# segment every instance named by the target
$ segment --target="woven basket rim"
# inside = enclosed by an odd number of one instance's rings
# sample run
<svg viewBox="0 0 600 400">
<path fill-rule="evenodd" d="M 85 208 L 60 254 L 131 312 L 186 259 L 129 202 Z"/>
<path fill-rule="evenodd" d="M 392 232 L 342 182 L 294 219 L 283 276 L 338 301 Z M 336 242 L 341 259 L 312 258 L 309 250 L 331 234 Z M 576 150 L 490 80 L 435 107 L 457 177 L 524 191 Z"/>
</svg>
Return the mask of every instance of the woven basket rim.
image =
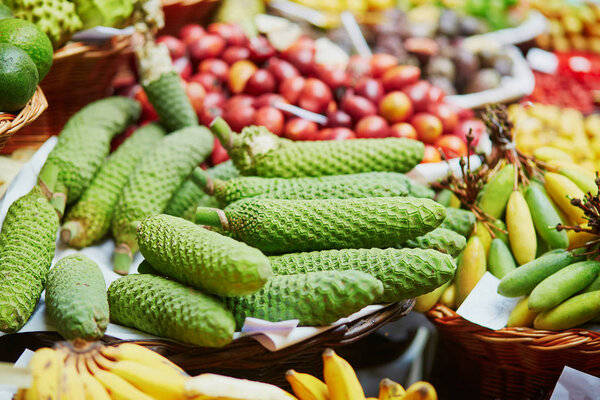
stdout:
<svg viewBox="0 0 600 400">
<path fill-rule="evenodd" d="M 513 343 L 525 346 L 533 350 L 545 352 L 569 349 L 596 355 L 600 355 L 600 332 L 591 331 L 586 329 L 574 328 L 562 331 L 551 331 L 520 327 L 504 328 L 497 330 L 492 330 L 467 321 L 447 306 L 441 304 L 437 304 L 425 314 L 437 326 L 443 326 L 446 332 L 453 329 L 456 333 L 460 332 L 470 334 L 482 341 L 490 343 L 495 342 Z"/>
<path fill-rule="evenodd" d="M 48 102 L 40 86 L 37 86 L 33 96 L 22 110 L 16 115 L 6 113 L 4 114 L 0 114 L 0 140 L 7 139 L 14 134 L 20 129 L 28 125 L 40 116 L 48 107 Z"/>
<path fill-rule="evenodd" d="M 53 57 L 55 61 L 61 59 L 78 55 L 82 55 L 85 57 L 91 57 L 102 58 L 122 50 L 130 45 L 132 40 L 132 35 L 118 35 L 104 42 L 98 43 L 70 42 L 56 50 Z"/>
</svg>

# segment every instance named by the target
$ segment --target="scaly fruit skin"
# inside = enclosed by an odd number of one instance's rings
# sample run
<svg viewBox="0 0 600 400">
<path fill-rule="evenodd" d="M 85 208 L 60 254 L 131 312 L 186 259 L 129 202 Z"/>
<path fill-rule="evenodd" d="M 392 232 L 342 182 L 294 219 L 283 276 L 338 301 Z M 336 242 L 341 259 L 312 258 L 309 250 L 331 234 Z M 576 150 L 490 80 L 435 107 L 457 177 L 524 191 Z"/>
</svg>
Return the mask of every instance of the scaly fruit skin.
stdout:
<svg viewBox="0 0 600 400">
<path fill-rule="evenodd" d="M 196 209 L 200 206 L 207 207 L 218 207 L 218 201 L 213 197 L 208 195 L 189 178 L 178 189 L 170 200 L 165 210 L 165 214 L 181 217 L 194 222 Z M 231 161 L 229 160 L 205 171 L 204 172 L 213 179 L 228 180 L 238 177 L 239 173 Z"/>
<path fill-rule="evenodd" d="M 432 249 L 449 255 L 455 258 L 466 246 L 466 241 L 465 237 L 451 230 L 438 227 L 432 231 L 427 233 L 424 235 L 409 240 L 402 245 L 406 247 L 425 249 Z"/>
<path fill-rule="evenodd" d="M 364 392 L 354 370 L 348 362 L 340 357 L 331 349 L 326 349 L 323 354 L 323 358 L 324 368 L 323 373 L 325 381 L 329 390 L 330 400 L 365 400 Z"/>
<path fill-rule="evenodd" d="M 294 393 L 298 398 L 300 400 L 329 400 L 329 392 L 326 384 L 317 378 L 309 374 L 296 372 L 293 369 L 286 372 L 286 379 L 292 388 Z"/>
<path fill-rule="evenodd" d="M 300 325 L 319 326 L 327 325 L 341 318 L 349 315 L 369 305 L 379 301 L 383 292 L 382 282 L 364 272 L 356 271 L 322 271 L 303 274 L 274 276 L 259 292 L 249 296 L 222 299 L 233 313 L 238 328 L 242 327 L 247 316 L 274 322 L 294 319 L 298 319 Z"/>
<path fill-rule="evenodd" d="M 386 302 L 397 302 L 418 296 L 429 292 L 451 280 L 456 270 L 456 265 L 451 257 L 433 250 L 411 249 L 350 249 L 318 251 L 302 253 L 293 253 L 269 257 L 274 275 L 289 275 L 320 271 L 353 270 L 361 271 L 369 274 L 383 283 L 384 292 L 379 301 Z"/>
<path fill-rule="evenodd" d="M 164 136 L 166 132 L 157 124 L 149 124 L 139 129 L 129 138 L 110 156 L 94 178 L 79 200 L 69 211 L 66 215 L 61 234 L 63 241 L 71 246 L 78 248 L 86 247 L 102 239 L 109 229 L 115 206 L 118 200 L 119 196 L 131 173 L 142 156 L 151 151 Z"/>
<path fill-rule="evenodd" d="M 154 150 L 143 157 L 137 165 L 123 189 L 116 206 L 112 222 L 112 232 L 118 247 L 115 253 L 123 256 L 115 260 L 115 270 L 120 273 L 127 273 L 134 253 L 137 251 L 136 234 L 136 226 L 146 217 L 163 212 L 173 194 L 193 169 L 209 155 L 213 147 L 213 141 L 212 136 L 206 128 L 198 126 L 185 128 L 171 134 L 164 138 L 155 146 Z"/>
<path fill-rule="evenodd" d="M 161 273 L 207 293 L 223 296 L 242 296 L 251 294 L 263 287 L 272 274 L 269 259 L 258 250 L 243 243 L 203 228 L 183 219 L 166 215 L 155 215 L 145 219 L 139 227 L 137 233 L 137 241 L 141 252 L 149 263 Z"/>
<path fill-rule="evenodd" d="M 476 219 L 473 213 L 467 210 L 458 209 L 456 208 L 449 207 L 445 210 L 447 211 L 447 215 L 443 222 L 438 227 L 451 230 L 456 232 L 465 237 L 468 237 L 471 233 L 475 224 Z"/>
<path fill-rule="evenodd" d="M 533 220 L 526 201 L 523 195 L 520 191 L 513 191 L 509 199 L 506 209 L 506 222 L 511 249 L 516 261 L 520 265 L 525 264 L 535 259 L 537 247 L 537 241 L 535 228 Z"/>
<path fill-rule="evenodd" d="M 55 207 L 62 216 L 66 204 L 71 204 L 78 200 L 89 185 L 109 153 L 111 139 L 122 131 L 139 117 L 141 107 L 135 100 L 123 97 L 110 97 L 89 104 L 73 116 L 66 124 L 61 133 L 57 144 L 50 153 L 39 175 L 39 183 L 55 196 L 60 196 Z"/>
<path fill-rule="evenodd" d="M 46 306 L 49 317 L 55 324 L 60 334 L 67 340 L 81 339 L 90 340 L 100 339 L 103 335 L 109 322 L 109 312 L 106 291 L 106 286 L 103 275 L 96 263 L 84 255 L 80 254 L 75 254 L 63 258 L 50 270 L 46 287 Z"/>
<path fill-rule="evenodd" d="M 342 141 L 300 141 L 296 142 L 280 138 L 263 127 L 252 126 L 244 128 L 241 134 L 233 133 L 222 118 L 217 118 L 210 127 L 228 152 L 235 165 L 243 175 L 267 177 L 280 177 L 284 178 L 352 174 L 377 171 L 404 172 L 409 171 L 422 160 L 424 153 L 424 146 L 421 142 L 408 139 L 393 138 L 377 139 L 366 139 Z"/>
<path fill-rule="evenodd" d="M 9 333 L 18 331 L 27 321 L 33 312 L 44 288 L 55 250 L 56 234 L 59 224 L 59 219 L 54 209 L 37 185 L 28 194 L 17 200 L 10 206 L 0 232 L 0 330 Z"/>
<path fill-rule="evenodd" d="M 431 200 L 426 199 L 389 197 L 382 198 L 307 200 L 245 199 L 229 205 L 223 211 L 217 210 L 212 212 L 224 213 L 228 226 L 224 226 L 210 214 L 205 217 L 201 214 L 210 212 L 199 208 L 196 223 L 221 227 L 230 232 L 237 238 L 265 252 L 276 253 L 344 248 L 390 247 L 422 235 L 436 228 L 446 216 L 445 208 Z"/>
<path fill-rule="evenodd" d="M 235 321 L 230 311 L 218 300 L 210 296 L 176 282 L 162 277 L 151 275 L 136 275 L 122 277 L 113 282 L 108 289 L 108 298 L 110 310 L 111 322 L 131 327 L 159 336 L 165 337 L 200 346 L 215 347 L 222 347 L 232 341 L 235 328 Z"/>
<path fill-rule="evenodd" d="M 198 123 L 197 115 L 191 105 L 183 87 L 183 83 L 178 73 L 174 71 L 162 75 L 156 80 L 144 85 L 144 89 L 150 102 L 154 107 L 162 123 L 168 131 L 173 131 L 181 129 L 185 127 L 197 125 Z"/>
</svg>

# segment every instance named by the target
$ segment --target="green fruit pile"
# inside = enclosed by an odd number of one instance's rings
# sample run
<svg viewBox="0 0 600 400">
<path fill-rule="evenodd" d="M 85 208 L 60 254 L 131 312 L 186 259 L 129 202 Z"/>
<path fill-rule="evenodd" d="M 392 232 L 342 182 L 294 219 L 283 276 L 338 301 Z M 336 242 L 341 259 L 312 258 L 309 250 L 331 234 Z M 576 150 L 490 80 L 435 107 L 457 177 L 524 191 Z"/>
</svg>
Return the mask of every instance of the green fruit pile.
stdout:
<svg viewBox="0 0 600 400">
<path fill-rule="evenodd" d="M 52 44 L 47 36 L 34 24 L 22 19 L 9 17 L 1 18 L 7 14 L 5 7 L 0 12 L 0 111 L 9 112 L 17 112 L 26 105 L 33 95 L 39 82 L 46 76 L 52 64 L 53 54 Z"/>
</svg>

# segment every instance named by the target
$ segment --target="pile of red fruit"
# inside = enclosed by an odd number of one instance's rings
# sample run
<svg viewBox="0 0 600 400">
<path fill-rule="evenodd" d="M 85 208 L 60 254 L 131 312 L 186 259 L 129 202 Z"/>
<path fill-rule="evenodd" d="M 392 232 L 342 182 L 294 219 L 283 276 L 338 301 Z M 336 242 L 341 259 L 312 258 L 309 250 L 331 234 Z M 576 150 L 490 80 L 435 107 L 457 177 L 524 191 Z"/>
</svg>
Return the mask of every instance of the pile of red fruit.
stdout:
<svg viewBox="0 0 600 400">
<path fill-rule="evenodd" d="M 471 110 L 460 110 L 444 101 L 444 91 L 421 79 L 419 67 L 399 64 L 394 55 L 376 54 L 370 59 L 352 56 L 346 69 L 330 64 L 320 64 L 315 61 L 315 40 L 302 36 L 288 48 L 279 53 L 264 36 L 247 37 L 240 26 L 223 23 L 212 23 L 206 29 L 196 24 L 184 26 L 179 33 L 179 38 L 172 36 L 161 36 L 156 40 L 168 47 L 175 67 L 186 82 L 186 90 L 202 124 L 208 125 L 219 114 L 237 131 L 248 125 L 263 125 L 276 134 L 294 140 L 338 140 L 364 138 L 404 137 L 423 141 L 426 145 L 425 162 L 441 162 L 440 149 L 450 158 L 467 155 L 466 136 L 470 129 L 477 138 L 484 132 L 483 122 L 473 119 Z M 326 123 L 320 124 L 282 110 L 276 106 L 287 103 L 326 117 Z M 156 118 L 142 91 L 135 89 L 134 94 L 144 105 L 146 120 Z M 227 160 L 227 153 L 218 145 L 211 161 L 215 164 Z"/>
</svg>

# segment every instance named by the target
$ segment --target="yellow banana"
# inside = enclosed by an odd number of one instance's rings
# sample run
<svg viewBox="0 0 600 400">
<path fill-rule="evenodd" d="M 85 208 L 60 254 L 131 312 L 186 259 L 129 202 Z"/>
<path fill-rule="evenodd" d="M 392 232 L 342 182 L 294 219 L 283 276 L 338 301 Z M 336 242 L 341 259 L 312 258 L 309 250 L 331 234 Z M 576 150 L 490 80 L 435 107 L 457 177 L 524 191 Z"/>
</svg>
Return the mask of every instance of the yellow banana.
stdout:
<svg viewBox="0 0 600 400">
<path fill-rule="evenodd" d="M 331 349 L 326 349 L 323 354 L 324 370 L 324 378 L 328 388 L 331 400 L 365 400 L 364 392 L 354 370 L 347 361 L 340 357 Z"/>
<path fill-rule="evenodd" d="M 109 372 L 102 370 L 89 356 L 86 360 L 88 368 L 92 374 L 104 387 L 110 394 L 112 400 L 154 400 L 154 398 L 144 393 L 122 378 Z"/>
<path fill-rule="evenodd" d="M 402 398 L 402 400 L 437 400 L 437 393 L 434 388 L 431 384 L 427 382 L 420 381 L 413 384 L 406 390 L 406 394 Z"/>
<path fill-rule="evenodd" d="M 49 348 L 42 348 L 35 352 L 29 364 L 32 374 L 32 386 L 25 392 L 25 400 L 36 400 L 40 399 L 49 400 L 54 400 L 58 399 L 58 386 L 62 373 L 63 357 L 61 353 Z"/>
<path fill-rule="evenodd" d="M 63 369 L 62 375 L 59 382 L 59 400 L 81 400 L 85 398 L 84 386 L 77 369 L 77 364 L 76 355 L 67 356 Z"/>
<path fill-rule="evenodd" d="M 385 378 L 380 381 L 379 390 L 379 395 L 378 400 L 400 400 L 404 396 L 406 392 L 404 388 L 400 384 L 393 381 L 387 378 Z"/>
<path fill-rule="evenodd" d="M 185 386 L 185 392 L 186 398 L 190 398 L 196 400 L 204 399 L 235 400 L 293 400 L 297 398 L 287 392 L 273 385 L 264 383 L 240 379 L 213 374 L 203 374 L 188 379 Z"/>
<path fill-rule="evenodd" d="M 593 179 L 595 176 L 593 172 L 574 163 L 562 160 L 552 160 L 547 162 L 552 166 L 556 167 L 559 169 L 569 169 L 579 171 L 579 172 L 584 174 Z"/>
<path fill-rule="evenodd" d="M 566 169 L 562 169 L 558 172 L 569 179 L 574 183 L 585 193 L 591 192 L 594 195 L 598 193 L 598 187 L 595 182 L 595 179 L 591 178 L 587 175 L 580 172 L 581 171 Z"/>
<path fill-rule="evenodd" d="M 185 399 L 184 392 L 184 388 L 187 377 L 186 375 L 168 368 L 165 368 L 158 364 L 156 369 L 154 365 L 147 365 L 137 362 L 128 360 L 118 361 L 113 361 L 109 360 L 100 354 L 94 357 L 95 362 L 104 369 L 124 379 L 142 391 L 149 394 L 158 399 L 181 400 Z"/>
<path fill-rule="evenodd" d="M 456 286 L 453 282 L 444 290 L 440 299 L 441 304 L 453 309 L 456 307 Z"/>
<path fill-rule="evenodd" d="M 573 162 L 573 158 L 565 152 L 559 149 L 552 147 L 547 146 L 543 146 L 536 149 L 533 154 L 538 160 L 547 162 L 553 160 L 562 160 L 570 162 Z"/>
<path fill-rule="evenodd" d="M 110 396 L 102 384 L 93 377 L 90 373 L 87 367 L 84 356 L 80 356 L 77 365 L 79 373 L 83 383 L 85 394 L 85 400 L 110 400 Z"/>
<path fill-rule="evenodd" d="M 545 187 L 548 194 L 555 203 L 569 218 L 569 219 L 578 224 L 582 224 L 586 222 L 583 211 L 579 208 L 572 205 L 568 196 L 572 198 L 583 199 L 584 195 L 583 191 L 572 181 L 568 178 L 560 174 L 547 172 L 545 175 Z"/>
<path fill-rule="evenodd" d="M 286 379 L 290 384 L 296 397 L 300 400 L 329 400 L 329 393 L 327 385 L 317 378 L 309 374 L 296 372 L 293 369 L 286 372 Z"/>
<path fill-rule="evenodd" d="M 184 370 L 161 355 L 153 351 L 142 346 L 131 343 L 124 343 L 117 346 L 106 346 L 101 348 L 101 353 L 111 359 L 122 361 L 126 360 L 138 362 L 142 364 L 151 366 L 162 365 L 168 366 L 174 370 L 185 374 Z"/>
<path fill-rule="evenodd" d="M 518 264 L 522 265 L 535 259 L 537 247 L 536 231 L 529 208 L 523 195 L 520 191 L 513 191 L 508 202 L 506 212 L 506 224 L 512 252 Z"/>
<path fill-rule="evenodd" d="M 455 275 L 456 295 L 456 306 L 459 307 L 486 272 L 487 267 L 485 250 L 479 236 L 471 235 L 463 252 Z"/>
</svg>

